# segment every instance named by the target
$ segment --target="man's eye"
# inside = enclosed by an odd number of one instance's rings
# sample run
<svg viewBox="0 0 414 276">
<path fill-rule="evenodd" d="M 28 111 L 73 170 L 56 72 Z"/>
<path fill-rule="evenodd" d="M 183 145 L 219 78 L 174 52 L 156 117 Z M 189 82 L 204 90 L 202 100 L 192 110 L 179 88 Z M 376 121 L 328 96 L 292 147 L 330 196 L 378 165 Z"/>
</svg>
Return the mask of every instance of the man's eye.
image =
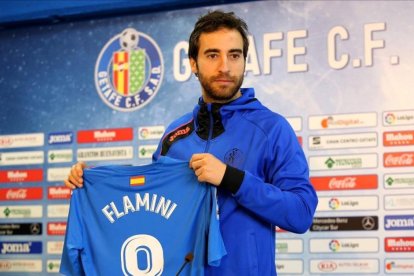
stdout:
<svg viewBox="0 0 414 276">
<path fill-rule="evenodd" d="M 207 57 L 211 59 L 214 59 L 218 57 L 218 55 L 216 54 L 209 54 Z"/>
<path fill-rule="evenodd" d="M 238 59 L 242 56 L 239 54 L 232 54 L 231 53 L 230 58 L 236 60 L 234 59 Z"/>
</svg>

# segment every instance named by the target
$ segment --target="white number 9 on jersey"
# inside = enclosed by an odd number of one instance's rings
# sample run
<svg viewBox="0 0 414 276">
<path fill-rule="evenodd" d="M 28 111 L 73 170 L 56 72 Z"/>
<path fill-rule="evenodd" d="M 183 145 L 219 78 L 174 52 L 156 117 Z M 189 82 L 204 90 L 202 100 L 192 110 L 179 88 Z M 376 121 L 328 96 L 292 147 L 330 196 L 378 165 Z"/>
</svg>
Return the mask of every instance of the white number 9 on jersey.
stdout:
<svg viewBox="0 0 414 276">
<path fill-rule="evenodd" d="M 164 264 L 163 249 L 159 241 L 155 237 L 148 235 L 142 234 L 140 235 L 135 235 L 128 238 L 123 244 L 121 250 L 121 264 L 124 275 L 133 276 L 143 276 L 141 275 L 149 276 L 162 275 Z"/>
</svg>

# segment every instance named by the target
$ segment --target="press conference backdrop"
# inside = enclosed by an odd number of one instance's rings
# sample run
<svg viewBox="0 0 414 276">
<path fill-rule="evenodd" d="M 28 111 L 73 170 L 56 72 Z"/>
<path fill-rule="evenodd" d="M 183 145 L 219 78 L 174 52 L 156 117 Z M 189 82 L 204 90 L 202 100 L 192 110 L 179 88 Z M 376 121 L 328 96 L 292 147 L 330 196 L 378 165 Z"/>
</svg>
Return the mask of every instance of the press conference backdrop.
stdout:
<svg viewBox="0 0 414 276">
<path fill-rule="evenodd" d="M 256 96 L 272 110 L 287 117 L 302 144 L 310 166 L 312 182 L 318 193 L 320 203 L 312 226 L 306 234 L 298 235 L 276 228 L 277 234 L 275 264 L 279 275 L 355 275 L 414 274 L 414 20 L 414 1 L 264 1 L 220 6 L 224 11 L 233 11 L 246 20 L 250 28 L 250 48 L 247 60 L 244 86 L 256 88 Z M 213 7 L 126 16 L 0 31 L 0 96 L 0 273 L 43 275 L 58 272 L 69 206 L 70 191 L 62 186 L 73 162 L 82 160 L 90 165 L 111 164 L 145 164 L 151 162 L 151 156 L 166 126 L 175 118 L 192 109 L 200 95 L 199 83 L 190 72 L 187 56 L 187 39 L 197 18 Z"/>
</svg>

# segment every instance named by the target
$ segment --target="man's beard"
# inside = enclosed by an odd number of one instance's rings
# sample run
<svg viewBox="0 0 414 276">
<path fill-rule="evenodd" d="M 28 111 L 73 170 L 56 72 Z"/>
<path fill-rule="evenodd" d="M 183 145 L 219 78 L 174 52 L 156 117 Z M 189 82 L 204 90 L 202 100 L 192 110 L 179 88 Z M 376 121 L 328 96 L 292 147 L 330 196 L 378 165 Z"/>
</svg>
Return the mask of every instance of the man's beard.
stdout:
<svg viewBox="0 0 414 276">
<path fill-rule="evenodd" d="M 198 78 L 203 89 L 207 97 L 215 101 L 220 102 L 227 102 L 233 99 L 238 92 L 244 80 L 244 76 L 242 74 L 240 77 L 234 76 L 236 77 L 231 77 L 227 74 L 223 74 L 209 78 L 205 77 L 199 71 Z M 221 79 L 219 78 L 224 78 L 233 81 L 233 85 L 221 88 L 214 88 L 212 84 L 214 83 L 216 79 Z"/>
</svg>

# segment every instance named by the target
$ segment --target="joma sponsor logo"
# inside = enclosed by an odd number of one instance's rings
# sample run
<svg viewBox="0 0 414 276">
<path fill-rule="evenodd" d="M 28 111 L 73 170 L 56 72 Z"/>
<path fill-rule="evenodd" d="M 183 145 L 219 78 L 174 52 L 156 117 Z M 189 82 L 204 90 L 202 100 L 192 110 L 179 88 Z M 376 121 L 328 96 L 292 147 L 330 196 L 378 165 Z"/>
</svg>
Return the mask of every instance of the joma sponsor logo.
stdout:
<svg viewBox="0 0 414 276">
<path fill-rule="evenodd" d="M 384 226 L 385 230 L 414 230 L 414 215 L 396 215 L 394 216 L 385 216 L 384 219 Z"/>
<path fill-rule="evenodd" d="M 60 144 L 71 144 L 73 141 L 73 133 L 71 132 L 64 132 L 60 133 L 51 133 L 49 134 L 48 143 L 49 145 Z"/>
<path fill-rule="evenodd" d="M 3 254 L 38 254 L 42 253 L 42 243 L 40 242 L 0 242 L 0 253 Z"/>
</svg>

